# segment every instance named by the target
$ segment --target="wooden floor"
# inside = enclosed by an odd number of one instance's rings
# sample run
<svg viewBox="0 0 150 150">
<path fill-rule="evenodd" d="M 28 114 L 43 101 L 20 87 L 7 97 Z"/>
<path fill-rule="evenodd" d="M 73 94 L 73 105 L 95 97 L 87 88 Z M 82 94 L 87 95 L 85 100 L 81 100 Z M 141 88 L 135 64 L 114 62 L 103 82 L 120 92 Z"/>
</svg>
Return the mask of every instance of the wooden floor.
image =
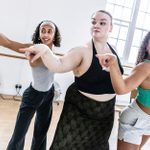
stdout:
<svg viewBox="0 0 150 150">
<path fill-rule="evenodd" d="M 9 100 L 4 100 L 0 99 L 0 150 L 6 150 L 6 147 L 11 136 L 13 131 L 16 119 L 16 117 L 20 103 L 19 101 Z M 53 106 L 53 111 L 54 109 L 52 123 L 50 128 L 48 132 L 48 147 L 50 146 L 55 129 L 63 106 L 63 104 L 61 101 L 58 106 L 57 103 L 54 103 Z M 116 150 L 117 133 L 118 123 L 118 113 L 116 113 L 115 118 L 115 122 L 114 126 L 110 139 L 110 150 Z M 34 119 L 33 119 L 29 129 L 26 137 L 25 148 L 24 150 L 30 150 L 31 140 L 32 136 L 33 126 Z M 143 150 L 150 150 L 150 141 L 149 144 L 147 144 Z"/>
</svg>

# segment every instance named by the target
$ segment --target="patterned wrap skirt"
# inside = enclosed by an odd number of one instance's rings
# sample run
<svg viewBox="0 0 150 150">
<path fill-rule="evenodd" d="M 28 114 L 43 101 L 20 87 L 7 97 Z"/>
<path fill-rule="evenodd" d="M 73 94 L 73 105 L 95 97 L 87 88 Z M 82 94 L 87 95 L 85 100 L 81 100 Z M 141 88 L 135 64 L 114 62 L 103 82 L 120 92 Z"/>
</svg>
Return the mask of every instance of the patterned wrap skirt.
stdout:
<svg viewBox="0 0 150 150">
<path fill-rule="evenodd" d="M 64 105 L 60 118 L 59 122 L 58 122 L 55 134 L 50 150 L 109 150 L 109 145 L 108 141 L 112 130 L 114 119 L 114 113 L 115 97 L 112 99 L 106 102 L 102 102 L 96 101 L 81 94 L 77 89 L 74 83 L 68 88 L 68 89 L 66 93 Z"/>
</svg>

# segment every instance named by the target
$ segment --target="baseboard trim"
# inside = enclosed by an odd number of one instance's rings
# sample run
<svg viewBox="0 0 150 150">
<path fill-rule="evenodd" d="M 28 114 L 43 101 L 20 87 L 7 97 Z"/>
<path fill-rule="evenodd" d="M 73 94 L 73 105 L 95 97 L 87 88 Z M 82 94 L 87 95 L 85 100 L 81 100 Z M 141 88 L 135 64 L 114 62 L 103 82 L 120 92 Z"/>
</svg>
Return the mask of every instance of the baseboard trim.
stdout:
<svg viewBox="0 0 150 150">
<path fill-rule="evenodd" d="M 20 101 L 21 100 L 21 96 L 15 95 L 10 95 L 4 94 L 0 94 L 0 98 L 4 100 L 16 100 Z"/>
</svg>

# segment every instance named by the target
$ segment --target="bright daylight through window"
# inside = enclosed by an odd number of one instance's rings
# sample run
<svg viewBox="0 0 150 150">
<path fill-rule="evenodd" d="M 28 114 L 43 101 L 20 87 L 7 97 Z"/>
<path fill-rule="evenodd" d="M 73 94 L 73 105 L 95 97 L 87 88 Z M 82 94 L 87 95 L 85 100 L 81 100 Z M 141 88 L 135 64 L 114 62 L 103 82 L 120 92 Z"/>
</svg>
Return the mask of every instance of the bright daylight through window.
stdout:
<svg viewBox="0 0 150 150">
<path fill-rule="evenodd" d="M 116 47 L 117 51 L 118 54 L 123 64 L 134 65 L 137 57 L 138 50 L 143 38 L 145 35 L 150 29 L 150 1 L 148 0 L 107 0 L 106 9 L 108 11 L 112 14 L 114 23 L 113 31 L 110 35 L 110 39 L 109 42 Z"/>
</svg>

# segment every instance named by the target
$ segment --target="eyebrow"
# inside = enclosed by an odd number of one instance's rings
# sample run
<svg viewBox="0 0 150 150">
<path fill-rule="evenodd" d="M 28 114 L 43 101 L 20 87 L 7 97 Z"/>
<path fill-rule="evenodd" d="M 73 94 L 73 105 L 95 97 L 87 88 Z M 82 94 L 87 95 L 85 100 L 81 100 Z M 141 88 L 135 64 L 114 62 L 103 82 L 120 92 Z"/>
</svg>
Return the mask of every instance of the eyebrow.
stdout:
<svg viewBox="0 0 150 150">
<path fill-rule="evenodd" d="M 99 20 L 97 21 L 107 21 L 107 19 L 103 18 Z M 97 19 L 93 18 L 91 19 L 95 20 Z"/>
</svg>

